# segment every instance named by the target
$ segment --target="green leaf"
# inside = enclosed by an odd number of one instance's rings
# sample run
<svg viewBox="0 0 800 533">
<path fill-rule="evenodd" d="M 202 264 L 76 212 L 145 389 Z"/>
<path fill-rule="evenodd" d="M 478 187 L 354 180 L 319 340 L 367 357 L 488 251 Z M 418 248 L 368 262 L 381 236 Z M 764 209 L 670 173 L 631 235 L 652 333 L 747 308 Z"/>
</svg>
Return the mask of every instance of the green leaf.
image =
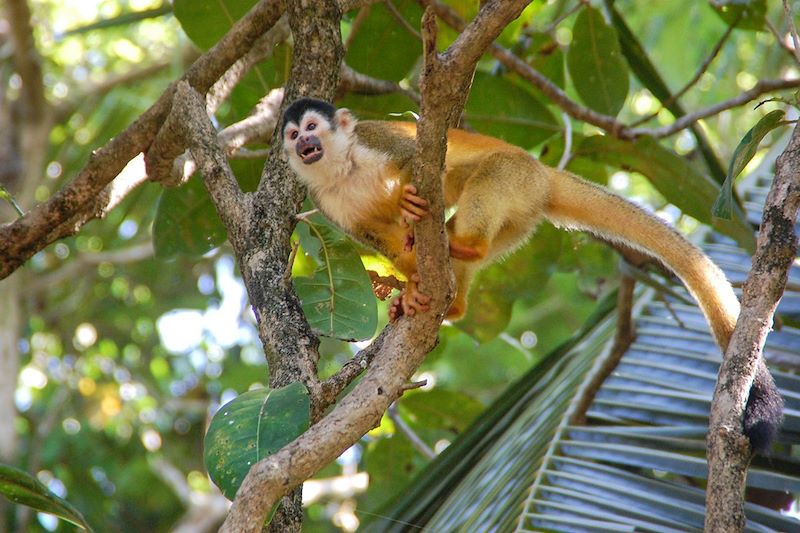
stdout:
<svg viewBox="0 0 800 533">
<path fill-rule="evenodd" d="M 204 50 L 208 50 L 223 36 L 228 32 L 236 21 L 244 15 L 256 4 L 256 0 L 175 0 L 173 9 L 175 15 L 188 37 L 199 47 Z"/>
<path fill-rule="evenodd" d="M 556 41 L 549 34 L 533 32 L 529 36 L 531 42 L 529 47 L 527 48 L 525 57 L 528 64 L 550 80 L 556 85 L 563 89 L 565 85 L 564 54 Z"/>
<path fill-rule="evenodd" d="M 37 479 L 26 472 L 13 466 L 5 464 L 0 464 L 0 493 L 14 503 L 25 505 L 41 512 L 52 514 L 85 530 L 92 531 L 82 515 L 73 505 L 56 495 Z"/>
<path fill-rule="evenodd" d="M 615 30 L 606 24 L 601 13 L 595 9 L 588 7 L 583 9 L 576 19 L 573 29 L 573 40 L 567 54 L 567 64 L 571 78 L 576 90 L 585 104 L 594 110 L 607 115 L 616 116 L 624 104 L 629 89 L 629 72 L 627 63 L 623 59 Z"/>
<path fill-rule="evenodd" d="M 766 134 L 782 124 L 785 113 L 783 110 L 774 110 L 761 118 L 743 137 L 734 152 L 722 189 L 713 206 L 712 211 L 714 216 L 729 220 L 731 216 L 731 207 L 733 203 L 733 182 L 753 157 Z"/>
<path fill-rule="evenodd" d="M 470 125 L 482 133 L 493 136 L 522 147 L 530 148 L 546 140 L 561 129 L 551 112 L 531 93 L 506 77 L 496 76 L 477 71 L 466 107 L 466 117 Z M 503 95 L 502 99 L 497 97 Z"/>
<path fill-rule="evenodd" d="M 165 259 L 181 254 L 193 256 L 199 256 L 222 244 L 228 237 L 224 226 L 219 218 L 200 178 L 196 176 L 190 179 L 183 186 L 175 188 L 165 188 L 159 200 L 153 225 L 153 241 L 156 258 Z"/>
<path fill-rule="evenodd" d="M 359 503 L 369 509 L 376 509 L 394 496 L 398 491 L 407 486 L 412 477 L 425 467 L 417 460 L 414 449 L 408 439 L 396 433 L 395 436 L 380 438 L 369 443 L 365 450 L 363 458 L 364 470 L 369 474 L 369 491 L 359 499 Z"/>
<path fill-rule="evenodd" d="M 356 71 L 381 79 L 398 81 L 406 77 L 417 62 L 422 50 L 421 40 L 396 20 L 395 14 L 390 12 L 382 2 L 365 8 L 369 12 L 363 19 L 354 24 L 354 32 L 348 46 L 345 62 Z M 408 24 L 409 28 L 419 28 L 422 12 L 417 2 L 406 0 L 394 2 L 397 11 Z"/>
<path fill-rule="evenodd" d="M 765 0 L 717 0 L 711 3 L 711 6 L 721 19 L 729 25 L 736 24 L 736 28 L 740 29 L 760 31 L 765 29 L 767 5 Z"/>
<path fill-rule="evenodd" d="M 291 60 L 291 50 L 288 45 L 281 43 L 274 47 L 272 55 L 256 65 L 238 82 L 231 93 L 229 115 L 224 117 L 227 124 L 241 120 L 249 116 L 255 106 L 271 89 L 284 86 L 288 76 Z M 218 118 L 223 113 L 217 112 Z"/>
<path fill-rule="evenodd" d="M 754 248 L 754 237 L 751 229 L 742 212 L 737 212 L 731 222 L 712 217 L 710 207 L 719 193 L 720 188 L 711 178 L 700 172 L 684 159 L 659 144 L 654 138 L 642 137 L 633 142 L 623 141 L 606 136 L 595 136 L 584 139 L 574 154 L 630 171 L 636 171 L 648 178 L 651 184 L 670 202 L 687 214 L 708 225 L 712 226 L 733 238 L 746 248 Z"/>
<path fill-rule="evenodd" d="M 305 387 L 299 381 L 278 389 L 260 389 L 246 392 L 221 407 L 213 417 L 204 440 L 204 463 L 211 478 L 229 500 L 233 500 L 238 489 L 253 464 L 277 451 L 308 429 L 310 417 L 310 401 Z"/>
<path fill-rule="evenodd" d="M 417 427 L 432 428 L 443 428 L 456 433 L 462 432 L 486 407 L 479 401 L 462 392 L 449 390 L 438 387 L 427 391 L 419 391 L 404 395 L 398 403 L 399 411 Z"/>
<path fill-rule="evenodd" d="M 377 326 L 377 305 L 371 289 L 371 281 L 355 248 L 347 237 L 325 221 L 320 215 L 315 215 L 298 225 L 296 232 L 302 247 L 317 263 L 317 267 L 311 277 L 298 277 L 294 279 L 295 288 L 302 302 L 302 306 L 307 319 L 312 327 L 321 334 L 345 340 L 364 340 L 372 337 Z"/>
<path fill-rule="evenodd" d="M 227 238 L 227 231 L 218 216 L 215 208 L 199 176 L 194 176 L 186 184 L 176 188 L 165 188 L 159 199 L 153 224 L 153 241 L 156 258 L 165 259 L 180 255 L 199 256 L 224 243 Z M 262 160 L 233 160 L 231 166 L 243 190 L 252 192 L 256 188 L 263 164 Z"/>
<path fill-rule="evenodd" d="M 505 329 L 509 322 L 514 302 L 521 298 L 534 299 L 544 287 L 549 277 L 555 269 L 554 265 L 560 254 L 563 234 L 549 224 L 543 224 L 537 231 L 536 235 L 517 252 L 500 262 L 494 264 L 480 272 L 472 284 L 469 296 L 469 306 L 465 318 L 456 324 L 458 328 L 468 333 L 482 342 L 492 339 Z"/>
</svg>

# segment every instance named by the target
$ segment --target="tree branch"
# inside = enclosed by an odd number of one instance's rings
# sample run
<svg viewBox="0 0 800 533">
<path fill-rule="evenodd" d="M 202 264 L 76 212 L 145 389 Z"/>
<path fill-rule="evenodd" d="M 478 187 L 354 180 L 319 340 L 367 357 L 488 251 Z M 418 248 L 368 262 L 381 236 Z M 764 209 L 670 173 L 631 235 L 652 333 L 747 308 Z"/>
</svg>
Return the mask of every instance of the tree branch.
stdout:
<svg viewBox="0 0 800 533">
<path fill-rule="evenodd" d="M 177 84 L 172 111 L 157 137 L 162 143 L 154 143 L 154 147 L 168 143 L 166 137 L 174 135 L 177 153 L 182 153 L 187 145 L 198 161 L 205 185 L 220 217 L 228 232 L 229 238 L 234 248 L 239 248 L 243 245 L 242 234 L 243 227 L 247 224 L 247 216 L 240 208 L 244 201 L 244 195 L 217 141 L 217 135 L 205 111 L 205 102 L 201 95 L 184 80 Z"/>
<path fill-rule="evenodd" d="M 253 466 L 240 488 L 230 514 L 221 531 L 228 532 L 259 532 L 268 511 L 278 498 L 333 460 L 379 422 L 386 409 L 403 391 L 407 381 L 436 342 L 439 325 L 453 293 L 449 262 L 443 219 L 443 204 L 440 180 L 446 144 L 444 135 L 432 137 L 437 131 L 447 133 L 447 122 L 460 114 L 467 93 L 461 92 L 456 99 L 450 96 L 455 87 L 468 87 L 480 50 L 476 48 L 493 40 L 502 28 L 520 12 L 526 3 L 490 1 L 485 3 L 464 38 L 458 40 L 443 56 L 447 61 L 442 62 L 434 49 L 435 37 L 427 36 L 423 81 L 423 113 L 419 128 L 423 132 L 418 141 L 431 137 L 433 142 L 418 147 L 415 175 L 421 177 L 420 190 L 430 195 L 431 215 L 416 225 L 420 275 L 431 298 L 431 311 L 411 317 L 404 317 L 388 327 L 373 361 L 366 374 L 342 400 L 323 418 L 302 435 L 276 453 Z M 426 27 L 429 32 L 436 27 L 432 15 L 428 12 Z M 433 107 L 432 102 L 446 102 L 439 110 Z M 437 113 L 435 119 L 426 118 L 426 112 Z M 507 9 L 511 3 L 515 9 Z"/>
<path fill-rule="evenodd" d="M 705 530 L 711 532 L 733 532 L 742 530 L 745 522 L 742 497 L 751 456 L 749 441 L 742 431 L 742 418 L 758 368 L 763 360 L 763 347 L 768 333 L 772 327 L 775 310 L 784 290 L 789 270 L 797 254 L 797 237 L 795 233 L 795 223 L 800 205 L 800 128 L 796 125 L 789 144 L 777 161 L 775 177 L 766 200 L 752 268 L 743 286 L 742 308 L 734 331 L 724 357 L 713 398 L 709 423 L 708 450 L 709 475 L 706 498 Z"/>
<path fill-rule="evenodd" d="M 581 390 L 579 399 L 570 417 L 570 424 L 579 425 L 585 425 L 587 420 L 586 415 L 603 383 L 616 369 L 626 351 L 635 339 L 635 331 L 633 319 L 633 300 L 636 281 L 631 276 L 621 275 L 617 298 L 617 326 L 613 345 L 607 356 L 597 362 L 598 369 L 591 372 L 592 378 Z"/>
<path fill-rule="evenodd" d="M 413 101 L 419 103 L 420 99 L 419 95 L 412 90 L 404 88 L 396 82 L 388 80 L 376 79 L 354 70 L 343 62 L 341 74 L 340 92 L 351 92 L 357 94 L 367 94 L 372 95 L 398 93 L 402 93 Z"/>
<path fill-rule="evenodd" d="M 659 128 L 637 128 L 624 130 L 622 138 L 634 138 L 640 136 L 651 136 L 659 138 L 670 136 L 688 127 L 698 121 L 718 114 L 726 110 L 743 105 L 754 100 L 767 93 L 800 87 L 800 78 L 792 79 L 759 80 L 754 87 L 730 99 L 682 116 L 670 124 Z"/>
</svg>

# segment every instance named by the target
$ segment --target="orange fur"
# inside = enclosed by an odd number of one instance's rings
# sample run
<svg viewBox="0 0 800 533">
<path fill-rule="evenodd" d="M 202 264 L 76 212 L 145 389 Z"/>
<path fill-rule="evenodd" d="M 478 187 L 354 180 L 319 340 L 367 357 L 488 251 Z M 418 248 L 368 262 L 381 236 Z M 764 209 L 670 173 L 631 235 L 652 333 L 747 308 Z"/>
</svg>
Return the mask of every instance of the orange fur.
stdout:
<svg viewBox="0 0 800 533">
<path fill-rule="evenodd" d="M 512 251 L 524 242 L 543 217 L 564 228 L 581 229 L 629 244 L 657 257 L 673 269 L 700 303 L 720 345 L 726 346 L 738 314 L 738 301 L 721 271 L 697 248 L 657 218 L 619 196 L 569 173 L 546 167 L 521 149 L 494 138 L 453 129 L 448 133 L 448 146 L 443 177 L 443 188 L 446 206 L 458 206 L 447 227 L 457 284 L 457 295 L 448 316 L 457 320 L 466 312 L 469 284 L 482 266 Z M 330 146 L 319 163 L 304 165 L 287 149 L 290 163 L 307 185 L 318 206 L 327 216 L 357 239 L 383 252 L 408 279 L 416 274 L 415 249 L 406 250 L 409 229 L 403 226 L 400 215 L 400 206 L 404 185 L 410 182 L 416 125 L 408 122 L 357 122 L 345 109 L 336 112 L 337 125 L 322 125 L 315 130 L 324 147 Z"/>
</svg>

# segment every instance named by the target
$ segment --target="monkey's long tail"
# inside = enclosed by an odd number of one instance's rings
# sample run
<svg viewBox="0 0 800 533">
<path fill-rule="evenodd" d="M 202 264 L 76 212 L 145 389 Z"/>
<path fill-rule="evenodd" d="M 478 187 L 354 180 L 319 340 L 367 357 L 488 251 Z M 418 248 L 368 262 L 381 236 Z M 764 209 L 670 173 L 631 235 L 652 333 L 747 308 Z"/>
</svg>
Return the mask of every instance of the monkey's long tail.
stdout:
<svg viewBox="0 0 800 533">
<path fill-rule="evenodd" d="M 723 353 L 730 340 L 740 309 L 739 303 L 723 272 L 697 247 L 660 219 L 619 196 L 567 172 L 558 172 L 552 181 L 552 188 L 545 216 L 553 223 L 564 228 L 584 230 L 610 240 L 625 243 L 659 259 L 676 273 L 699 304 Z M 783 401 L 765 364 L 761 358 L 745 410 L 743 428 L 754 450 L 765 453 L 777 434 L 783 419 Z"/>
</svg>

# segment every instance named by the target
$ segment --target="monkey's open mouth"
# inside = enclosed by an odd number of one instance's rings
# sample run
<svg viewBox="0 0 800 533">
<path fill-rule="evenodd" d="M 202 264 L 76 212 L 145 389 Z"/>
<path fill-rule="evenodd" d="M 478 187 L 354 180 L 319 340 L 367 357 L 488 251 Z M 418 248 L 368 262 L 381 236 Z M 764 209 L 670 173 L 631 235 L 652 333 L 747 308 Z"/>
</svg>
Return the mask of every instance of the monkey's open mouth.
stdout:
<svg viewBox="0 0 800 533">
<path fill-rule="evenodd" d="M 321 159 L 324 152 L 321 143 L 318 138 L 312 137 L 307 140 L 299 142 L 296 147 L 296 154 L 300 157 L 304 164 L 311 164 Z"/>
</svg>

